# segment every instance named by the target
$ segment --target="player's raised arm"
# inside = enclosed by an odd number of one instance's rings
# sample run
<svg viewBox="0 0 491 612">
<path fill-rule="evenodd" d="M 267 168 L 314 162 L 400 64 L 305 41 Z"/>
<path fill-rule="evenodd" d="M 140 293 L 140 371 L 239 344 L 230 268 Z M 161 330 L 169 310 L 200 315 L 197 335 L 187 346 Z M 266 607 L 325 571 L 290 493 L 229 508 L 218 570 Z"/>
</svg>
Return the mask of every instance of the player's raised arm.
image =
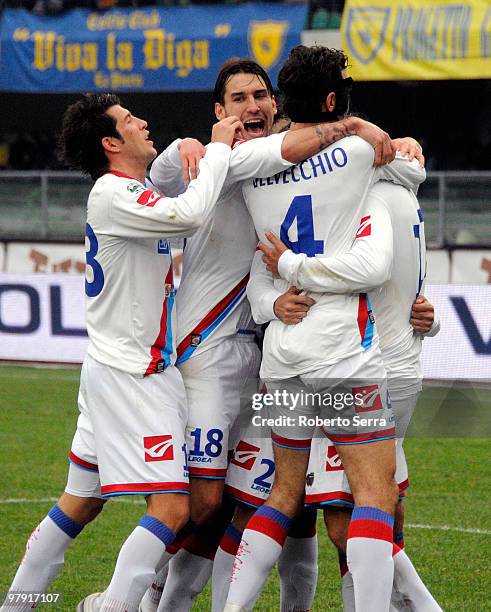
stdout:
<svg viewBox="0 0 491 612">
<path fill-rule="evenodd" d="M 191 183 L 185 193 L 174 198 L 163 197 L 135 181 L 134 190 L 115 194 L 110 213 L 112 217 L 114 235 L 140 237 L 165 235 L 170 237 L 190 234 L 196 231 L 215 205 L 228 171 L 230 154 L 230 146 L 239 122 L 234 116 L 216 123 L 213 129 L 212 142 L 208 147 L 206 155 L 201 162 L 201 171 L 199 177 Z"/>
<path fill-rule="evenodd" d="M 150 172 L 150 179 L 160 193 L 173 197 L 179 195 L 185 191 L 190 180 L 197 178 L 199 171 L 199 163 L 206 153 L 206 147 L 198 140 L 191 138 L 176 139 L 156 158 L 152 165 Z"/>
<path fill-rule="evenodd" d="M 311 127 L 305 127 L 301 129 L 289 131 L 282 144 L 282 154 L 285 159 L 297 163 L 345 137 L 356 135 L 371 144 L 375 152 L 374 165 L 378 166 L 388 163 L 394 159 L 395 149 L 388 134 L 376 125 L 356 117 L 347 117 L 338 121 L 319 124 Z"/>
<path fill-rule="evenodd" d="M 410 190 L 416 195 L 420 184 L 426 179 L 426 172 L 416 157 L 410 160 L 408 156 L 403 156 L 398 152 L 393 162 L 384 166 L 377 168 L 374 176 L 374 180 L 386 180 L 404 187 Z"/>
</svg>

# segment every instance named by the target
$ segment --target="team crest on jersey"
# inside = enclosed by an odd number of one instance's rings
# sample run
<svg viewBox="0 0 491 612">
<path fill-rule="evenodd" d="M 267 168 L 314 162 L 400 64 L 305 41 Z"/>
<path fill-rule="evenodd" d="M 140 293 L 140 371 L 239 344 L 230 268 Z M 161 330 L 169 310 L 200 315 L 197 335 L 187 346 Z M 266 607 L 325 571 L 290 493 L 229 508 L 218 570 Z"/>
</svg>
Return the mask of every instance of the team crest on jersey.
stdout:
<svg viewBox="0 0 491 612">
<path fill-rule="evenodd" d="M 170 247 L 169 243 L 167 239 L 161 239 L 158 241 L 157 248 L 157 252 L 160 254 L 169 254 L 170 252 Z"/>
<path fill-rule="evenodd" d="M 134 193 L 134 194 L 143 192 L 145 189 L 142 185 L 138 183 L 131 182 L 127 184 L 127 189 L 130 193 Z"/>
<path fill-rule="evenodd" d="M 379 386 L 376 384 L 363 387 L 353 388 L 351 393 L 359 400 L 361 397 L 362 403 L 361 405 L 355 404 L 355 412 L 358 413 L 373 411 L 382 409 L 383 406 L 379 390 Z"/>
<path fill-rule="evenodd" d="M 157 436 L 147 436 L 143 438 L 145 453 L 144 460 L 148 462 L 174 460 L 172 435 L 159 435 Z"/>
<path fill-rule="evenodd" d="M 190 346 L 197 347 L 201 342 L 201 334 L 193 334 L 191 335 Z"/>
<path fill-rule="evenodd" d="M 366 216 L 361 219 L 359 227 L 356 233 L 355 239 L 370 236 L 371 234 L 371 216 L 369 215 L 367 216 Z"/>
<path fill-rule="evenodd" d="M 325 467 L 326 471 L 339 471 L 343 470 L 343 466 L 340 458 L 334 446 L 329 446 L 327 450 L 326 461 L 326 465 Z"/>
<path fill-rule="evenodd" d="M 231 463 L 249 471 L 252 469 L 257 458 L 260 448 L 256 446 L 241 440 L 237 446 Z"/>
<path fill-rule="evenodd" d="M 386 35 L 391 9 L 390 7 L 365 7 L 359 8 L 353 7 L 348 12 L 346 29 L 345 29 L 348 47 L 348 55 L 354 57 L 363 64 L 369 64 L 374 59 L 384 43 Z"/>
<path fill-rule="evenodd" d="M 248 35 L 249 43 L 249 48 L 252 56 L 264 69 L 268 70 L 277 63 L 283 50 L 289 25 L 289 21 L 251 21 L 249 27 Z"/>
</svg>

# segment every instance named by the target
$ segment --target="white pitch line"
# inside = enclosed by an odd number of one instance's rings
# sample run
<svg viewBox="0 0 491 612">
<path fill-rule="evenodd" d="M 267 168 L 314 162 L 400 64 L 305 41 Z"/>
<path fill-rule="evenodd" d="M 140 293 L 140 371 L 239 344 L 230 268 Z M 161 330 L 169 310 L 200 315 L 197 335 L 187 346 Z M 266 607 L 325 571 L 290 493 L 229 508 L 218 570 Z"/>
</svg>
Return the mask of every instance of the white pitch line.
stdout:
<svg viewBox="0 0 491 612">
<path fill-rule="evenodd" d="M 491 530 L 486 530 L 475 528 L 464 528 L 454 527 L 447 525 L 443 525 L 439 526 L 437 525 L 415 524 L 404 524 L 404 528 L 422 529 L 426 529 L 447 531 L 451 531 L 465 533 L 470 533 L 487 535 L 491 535 Z"/>
<path fill-rule="evenodd" d="M 475 528 L 466 528 L 454 527 L 446 525 L 413 524 L 409 523 L 404 525 L 404 528 L 415 529 L 422 529 L 448 531 L 466 533 L 485 535 L 491 535 L 491 530 L 486 530 Z M 5 504 L 19 504 L 26 503 L 30 504 L 37 503 L 42 503 L 55 502 L 59 499 L 55 497 L 47 497 L 43 498 L 38 498 L 34 499 L 30 498 L 14 498 L 0 499 L 0 505 Z M 133 498 L 129 496 L 133 499 L 129 499 L 123 496 L 117 499 L 111 500 L 120 503 L 128 503 L 136 505 L 143 504 L 143 500 L 140 498 Z"/>
</svg>

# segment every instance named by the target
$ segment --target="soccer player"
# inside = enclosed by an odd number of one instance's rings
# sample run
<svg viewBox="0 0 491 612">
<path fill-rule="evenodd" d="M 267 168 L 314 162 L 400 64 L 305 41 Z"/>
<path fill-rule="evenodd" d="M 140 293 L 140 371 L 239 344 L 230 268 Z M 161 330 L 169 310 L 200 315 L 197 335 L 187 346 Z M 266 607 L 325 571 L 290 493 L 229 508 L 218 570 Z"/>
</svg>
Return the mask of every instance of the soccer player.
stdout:
<svg viewBox="0 0 491 612">
<path fill-rule="evenodd" d="M 218 75 L 214 92 L 216 117 L 221 118 L 237 115 L 244 126 L 245 141 L 237 145 L 232 152 L 229 174 L 220 194 L 216 212 L 186 244 L 183 257 L 183 274 L 177 297 L 177 365 L 183 376 L 189 404 L 189 418 L 186 430 L 191 491 L 191 520 L 201 525 L 213 516 L 221 505 L 228 451 L 236 442 L 230 432 L 240 410 L 241 400 L 249 384 L 257 379 L 260 357 L 254 341 L 255 329 L 244 293 L 258 239 L 244 202 L 239 182 L 249 178 L 274 174 L 346 135 L 358 133 L 369 141 L 376 150 L 376 162 L 381 163 L 393 158 L 392 147 L 386 135 L 373 125 L 352 117 L 295 132 L 256 139 L 270 135 L 276 108 L 272 85 L 266 72 L 253 61 L 240 59 L 227 62 Z M 214 549 L 197 550 L 180 551 L 170 566 L 160 608 L 191 605 L 190 584 L 194 595 L 209 577 Z M 174 195 L 186 189 L 181 164 L 185 165 L 185 177 L 195 176 L 197 159 L 202 155 L 200 143 L 188 139 L 176 141 L 154 161 L 150 174 L 151 182 L 165 194 Z M 155 609 L 160 596 L 159 590 L 165 580 L 161 577 L 147 593 L 141 606 L 144 611 Z"/>
<path fill-rule="evenodd" d="M 188 519 L 188 481 L 184 442 L 187 408 L 183 379 L 176 367 L 173 329 L 174 291 L 168 237 L 193 234 L 212 210 L 228 170 L 232 139 L 242 123 L 235 117 L 229 117 L 213 126 L 212 142 L 200 167 L 200 176 L 177 198 L 164 198 L 144 186 L 146 167 L 157 156 L 145 122 L 122 106 L 117 96 L 109 94 L 88 94 L 67 109 L 63 119 L 62 146 L 67 164 L 91 176 L 95 183 L 88 197 L 86 235 L 87 244 L 86 311 L 89 346 L 82 370 L 78 402 L 80 413 L 71 449 L 68 479 L 65 492 L 32 534 L 10 590 L 44 592 L 63 566 L 64 552 L 85 525 L 96 517 L 109 497 L 120 495 L 145 495 L 147 504 L 146 513 L 122 546 L 101 610 L 134 612 L 157 570 L 169 559 L 165 549 Z M 30 605 L 4 604 L 1 612 L 30 609 Z"/>
<path fill-rule="evenodd" d="M 328 428 L 345 467 L 357 505 L 350 526 L 348 550 L 358 600 L 363 610 L 388 610 L 393 577 L 392 530 L 397 494 L 394 478 L 395 462 L 393 417 L 387 401 L 383 367 L 368 303 L 363 296 L 322 294 L 299 325 L 289 326 L 273 320 L 265 333 L 261 377 L 267 381 L 268 391 L 280 398 L 270 416 L 280 417 L 272 432 L 276 469 L 275 479 L 269 499 L 253 516 L 243 534 L 237 555 L 226 607 L 227 612 L 251 609 L 272 567 L 279 556 L 289 526 L 301 507 L 313 427 L 310 417 L 318 415 L 318 408 L 307 398 L 315 393 L 325 399 L 342 398 L 322 412 L 333 419 L 341 413 L 343 422 Z M 408 172 L 416 183 L 424 179 L 424 171 L 402 160 L 382 171 L 373 169 L 373 152 L 359 138 L 351 137 L 332 145 L 299 165 L 268 180 L 255 179 L 246 183 L 243 189 L 247 205 L 261 241 L 268 230 L 274 230 L 295 252 L 313 256 L 328 252 L 335 256 L 348 250 L 370 186 L 381 178 L 401 181 L 401 173 Z M 301 46 L 293 50 L 281 70 L 278 85 L 285 97 L 285 112 L 293 121 L 292 130 L 342 116 L 348 109 L 350 80 L 344 75 L 348 59 L 340 52 L 319 47 L 309 48 Z M 373 426 L 365 429 L 345 427 L 343 420 L 355 417 L 353 397 L 360 397 L 363 403 L 374 400 Z M 297 428 L 288 427 L 288 422 L 295 400 L 308 400 L 296 405 Z M 276 281 L 280 290 L 289 289 L 285 282 Z"/>
<path fill-rule="evenodd" d="M 402 529 L 404 513 L 403 494 L 408 485 L 408 473 L 402 443 L 421 389 L 420 355 L 422 335 L 436 335 L 440 326 L 434 319 L 433 306 L 422 295 L 426 270 L 424 224 L 421 210 L 413 193 L 399 186 L 381 181 L 371 191 L 350 251 L 338 257 L 310 258 L 294 254 L 274 236 L 270 235 L 273 246 L 261 245 L 268 271 L 285 276 L 290 283 L 303 289 L 316 292 L 364 292 L 375 288 L 369 295 L 378 329 L 383 360 L 388 373 L 388 387 L 394 412 L 397 436 L 396 449 L 396 478 L 401 496 L 397 507 L 394 531 L 394 587 L 393 598 L 396 608 L 400 601 L 411 602 L 415 609 L 440 610 L 402 549 L 404 545 Z M 333 445 L 327 437 L 313 439 L 308 471 L 305 504 L 324 507 L 324 516 L 329 535 L 339 551 L 344 607 L 348 611 L 355 611 L 352 576 L 346 564 L 346 542 L 351 512 L 339 506 L 353 507 L 353 498 L 340 460 Z M 256 257 L 254 268 L 257 272 L 248 291 L 256 320 L 263 321 L 270 311 L 264 305 L 265 294 L 274 300 L 273 278 L 262 270 Z M 393 250 L 390 278 L 378 289 L 379 280 L 372 263 Z"/>
</svg>

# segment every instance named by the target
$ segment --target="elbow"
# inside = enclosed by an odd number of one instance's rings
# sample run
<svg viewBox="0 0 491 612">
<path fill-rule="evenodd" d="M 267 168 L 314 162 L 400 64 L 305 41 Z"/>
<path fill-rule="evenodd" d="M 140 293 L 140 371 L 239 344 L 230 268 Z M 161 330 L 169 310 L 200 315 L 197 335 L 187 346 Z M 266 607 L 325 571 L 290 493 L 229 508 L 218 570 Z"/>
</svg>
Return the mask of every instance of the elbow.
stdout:
<svg viewBox="0 0 491 612">
<path fill-rule="evenodd" d="M 370 288 L 375 288 L 379 287 L 389 280 L 391 275 L 391 259 L 387 258 L 386 260 L 382 262 L 380 266 L 373 268 L 370 274 L 368 279 L 368 283 Z"/>
</svg>

